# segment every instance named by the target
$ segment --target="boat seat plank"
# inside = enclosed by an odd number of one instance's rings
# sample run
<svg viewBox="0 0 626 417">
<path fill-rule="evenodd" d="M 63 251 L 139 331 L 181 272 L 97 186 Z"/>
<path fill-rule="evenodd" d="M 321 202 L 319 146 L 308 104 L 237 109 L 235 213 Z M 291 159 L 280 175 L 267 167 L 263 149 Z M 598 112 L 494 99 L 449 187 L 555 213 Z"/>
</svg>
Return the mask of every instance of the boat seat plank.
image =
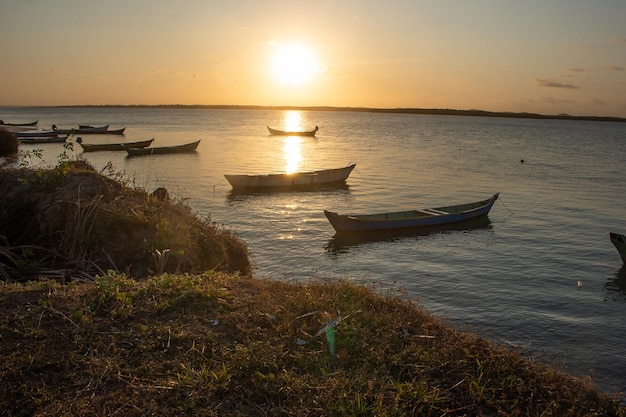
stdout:
<svg viewBox="0 0 626 417">
<path fill-rule="evenodd" d="M 418 211 L 425 214 L 432 215 L 441 215 L 450 214 L 443 211 L 432 209 L 419 209 L 421 210 L 416 210 Z"/>
</svg>

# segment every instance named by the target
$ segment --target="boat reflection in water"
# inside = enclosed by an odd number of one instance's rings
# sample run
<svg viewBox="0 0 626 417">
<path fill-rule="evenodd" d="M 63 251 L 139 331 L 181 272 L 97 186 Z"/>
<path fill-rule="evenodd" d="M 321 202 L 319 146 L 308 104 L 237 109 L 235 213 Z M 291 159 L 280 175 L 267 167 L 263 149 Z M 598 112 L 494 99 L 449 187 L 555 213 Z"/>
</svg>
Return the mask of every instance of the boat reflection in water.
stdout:
<svg viewBox="0 0 626 417">
<path fill-rule="evenodd" d="M 617 271 L 614 274 L 605 284 L 605 287 L 609 294 L 614 296 L 617 295 L 621 298 L 626 297 L 626 263 Z"/>
<path fill-rule="evenodd" d="M 232 188 L 227 196 L 227 200 L 232 200 L 241 199 L 239 197 L 268 195 L 295 192 L 319 192 L 321 193 L 333 191 L 349 191 L 350 189 L 349 185 L 345 181 L 336 183 L 305 185 L 293 185 L 270 187 L 248 188 Z"/>
<path fill-rule="evenodd" d="M 424 237 L 435 234 L 452 232 L 465 232 L 483 229 L 488 230 L 492 229 L 491 222 L 486 215 L 465 221 L 437 226 L 428 226 L 417 228 L 370 232 L 348 233 L 342 233 L 338 232 L 329 240 L 324 249 L 329 252 L 344 252 L 351 247 L 373 242 L 391 242 L 403 239 L 415 237 Z"/>
</svg>

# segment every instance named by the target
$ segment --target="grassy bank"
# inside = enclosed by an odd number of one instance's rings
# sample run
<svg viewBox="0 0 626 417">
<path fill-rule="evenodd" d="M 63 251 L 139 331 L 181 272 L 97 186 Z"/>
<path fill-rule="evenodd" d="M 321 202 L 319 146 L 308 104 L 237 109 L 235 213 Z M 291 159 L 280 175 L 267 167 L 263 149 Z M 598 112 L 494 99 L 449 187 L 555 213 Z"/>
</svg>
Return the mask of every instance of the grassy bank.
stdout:
<svg viewBox="0 0 626 417">
<path fill-rule="evenodd" d="M 343 282 L 314 282 L 298 285 L 214 272 L 197 275 L 162 275 L 139 282 L 111 272 L 91 284 L 61 285 L 52 281 L 0 285 L 0 356 L 0 410 L 10 416 L 213 415 L 380 416 L 421 415 L 624 416 L 616 400 L 597 392 L 588 381 L 577 379 L 511 351 L 494 346 L 472 334 L 456 331 L 411 303 L 392 294 L 381 295 L 365 287 Z"/>
<path fill-rule="evenodd" d="M 494 345 L 476 335 L 450 327 L 398 293 L 383 292 L 347 281 L 314 281 L 298 284 L 253 278 L 245 244 L 210 221 L 199 220 L 179 203 L 132 188 L 100 175 L 84 164 L 63 164 L 49 171 L 0 171 L 0 237 L 0 272 L 3 278 L 0 287 L 0 416 L 138 416 L 153 415 L 244 416 L 252 415 L 339 416 L 625 416 L 618 399 L 598 392 L 588 379 L 575 378 L 517 352 Z"/>
</svg>

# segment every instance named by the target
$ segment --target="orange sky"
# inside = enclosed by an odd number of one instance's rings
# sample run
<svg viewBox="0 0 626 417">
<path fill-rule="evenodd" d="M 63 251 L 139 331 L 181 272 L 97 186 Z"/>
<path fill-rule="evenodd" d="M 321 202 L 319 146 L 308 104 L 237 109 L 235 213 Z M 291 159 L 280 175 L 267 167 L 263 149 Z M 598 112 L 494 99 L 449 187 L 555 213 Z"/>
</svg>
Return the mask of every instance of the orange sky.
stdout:
<svg viewBox="0 0 626 417">
<path fill-rule="evenodd" d="M 463 1 L 455 0 L 341 0 L 297 1 L 232 0 L 221 2 L 202 0 L 109 0 L 100 2 L 79 0 L 8 0 L 0 3 L 0 105 L 196 104 L 444 108 L 626 117 L 626 1 L 532 0 L 521 2 L 486 0 Z M 276 53 L 291 50 L 276 63 Z"/>
</svg>

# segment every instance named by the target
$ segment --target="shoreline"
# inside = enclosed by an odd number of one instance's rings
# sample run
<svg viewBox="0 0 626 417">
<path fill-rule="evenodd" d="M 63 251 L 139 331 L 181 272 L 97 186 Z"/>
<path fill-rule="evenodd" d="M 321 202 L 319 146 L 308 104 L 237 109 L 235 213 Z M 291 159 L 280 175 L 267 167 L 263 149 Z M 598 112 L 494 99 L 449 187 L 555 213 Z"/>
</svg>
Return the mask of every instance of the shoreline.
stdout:
<svg viewBox="0 0 626 417">
<path fill-rule="evenodd" d="M 614 122 L 626 122 L 626 118 L 610 116 L 575 116 L 567 114 L 548 115 L 524 112 L 498 112 L 475 109 L 465 110 L 455 109 L 429 108 L 379 108 L 357 107 L 313 106 L 273 106 L 251 105 L 213 105 L 197 104 L 193 105 L 173 104 L 149 105 L 140 104 L 130 105 L 106 104 L 108 105 L 89 105 L 29 106 L 18 106 L 2 105 L 0 108 L 73 108 L 153 108 L 176 109 L 218 109 L 241 110 L 296 110 L 307 111 L 360 112 L 383 113 L 438 115 L 480 117 L 484 117 L 561 120 L 591 121 Z"/>
</svg>

